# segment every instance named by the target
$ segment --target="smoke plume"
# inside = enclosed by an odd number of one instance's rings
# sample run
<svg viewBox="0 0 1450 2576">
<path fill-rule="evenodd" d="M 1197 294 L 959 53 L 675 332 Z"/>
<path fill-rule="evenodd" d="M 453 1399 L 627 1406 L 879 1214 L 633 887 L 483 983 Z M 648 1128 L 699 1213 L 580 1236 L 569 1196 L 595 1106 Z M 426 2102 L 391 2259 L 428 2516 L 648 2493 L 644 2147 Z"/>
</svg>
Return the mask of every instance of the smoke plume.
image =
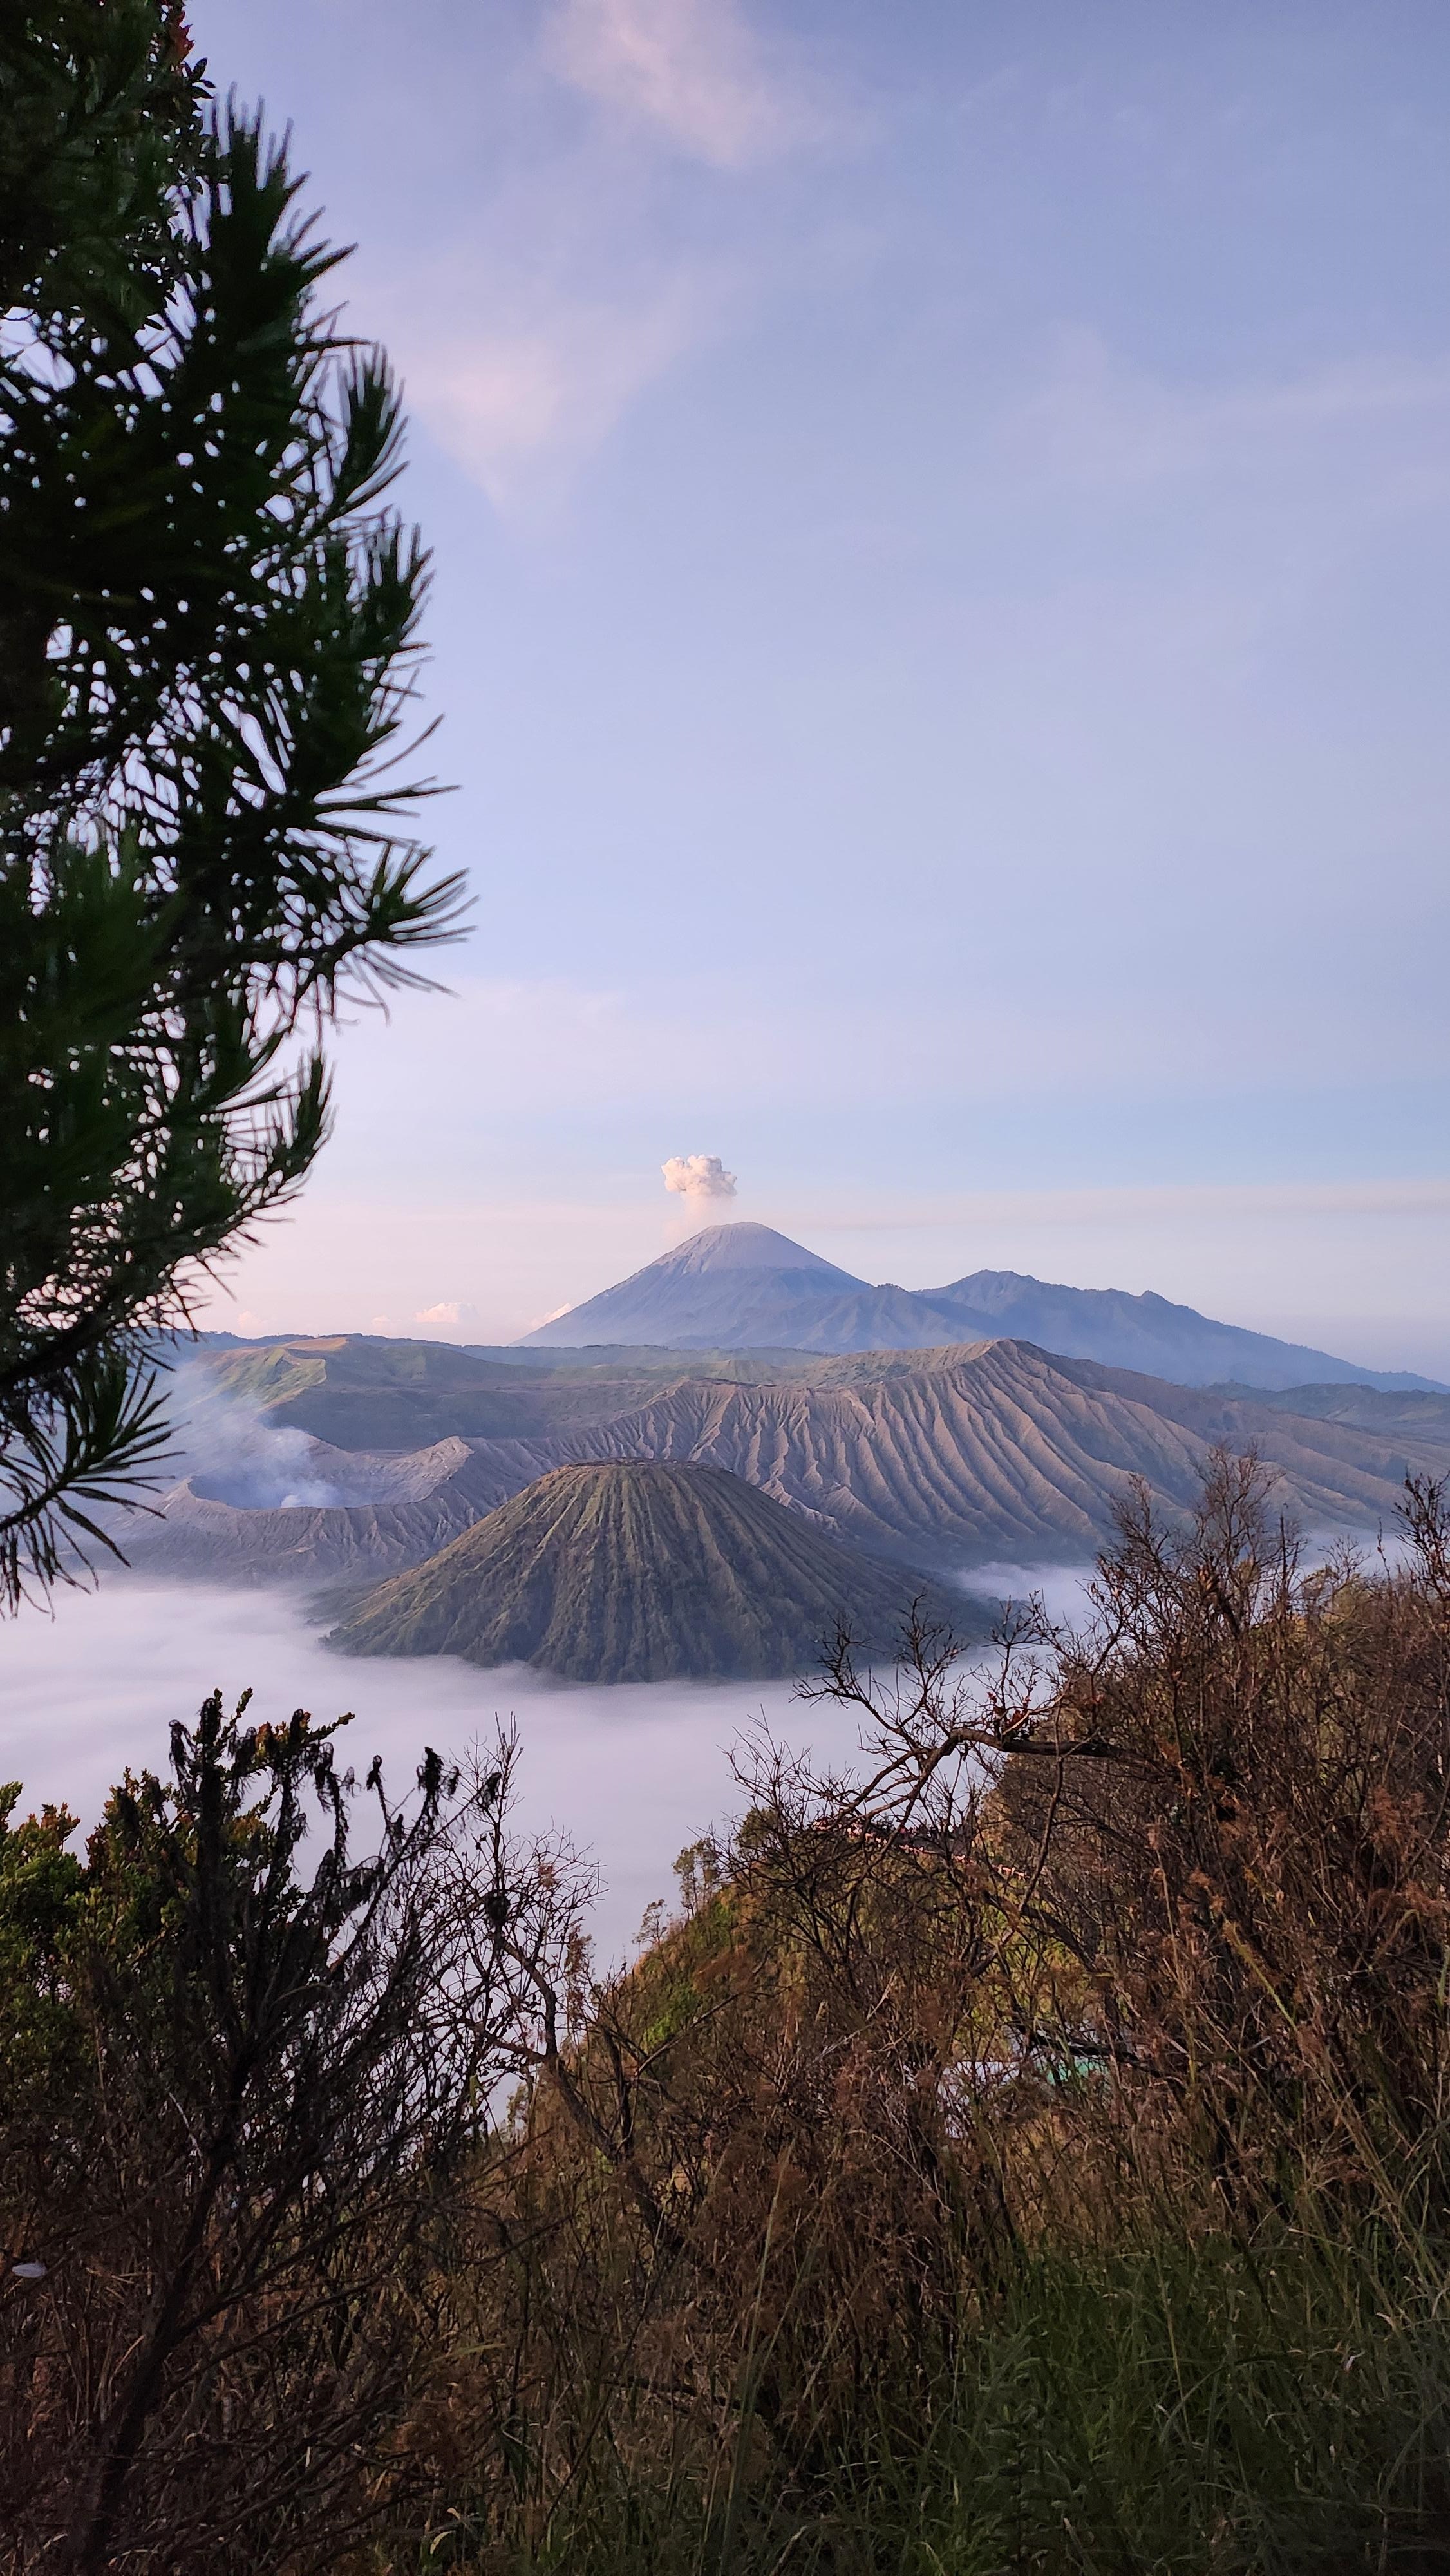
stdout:
<svg viewBox="0 0 1450 2576">
<path fill-rule="evenodd" d="M 682 1194 L 689 1201 L 705 1201 L 734 1198 L 737 1190 L 737 1177 L 725 1169 L 719 1156 L 695 1155 L 669 1158 L 661 1167 L 666 1191 Z"/>
<path fill-rule="evenodd" d="M 326 1446 L 298 1428 L 267 1426 L 257 1409 L 221 1388 L 205 1362 L 192 1360 L 173 1370 L 168 1391 L 176 1436 L 167 1451 L 167 1472 L 185 1474 L 204 1497 L 246 1508 L 329 1507 L 371 1499 L 363 1490 L 352 1491 L 318 1472 L 318 1455 L 328 1456 Z"/>
</svg>

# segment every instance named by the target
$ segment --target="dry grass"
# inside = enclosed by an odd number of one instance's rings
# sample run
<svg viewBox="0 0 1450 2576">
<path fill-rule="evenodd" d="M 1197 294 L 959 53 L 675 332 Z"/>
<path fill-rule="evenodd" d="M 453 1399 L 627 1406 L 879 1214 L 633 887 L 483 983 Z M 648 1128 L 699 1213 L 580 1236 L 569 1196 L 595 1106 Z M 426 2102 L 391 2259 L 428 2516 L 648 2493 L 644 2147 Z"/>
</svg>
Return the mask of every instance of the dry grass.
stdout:
<svg viewBox="0 0 1450 2576">
<path fill-rule="evenodd" d="M 1355 2569 L 1450 2566 L 1445 2400 L 1447 1816 L 1450 1596 L 1441 1496 L 1411 1493 L 1408 1564 L 1304 1573 L 1265 1511 L 1253 1462 L 1220 1461 L 1193 1528 L 1167 1531 L 1134 1499 L 1083 1639 L 1021 1622 L 991 1692 L 973 1699 L 945 1640 L 923 1635 L 889 1696 L 841 1655 L 825 1687 L 861 1708 L 864 1758 L 852 1777 L 819 1778 L 766 1757 L 735 1849 L 691 1858 L 691 1902 L 632 1973 L 600 1996 L 567 2076 L 529 2104 L 519 2173 L 480 2188 L 479 2251 L 455 2284 L 456 2341 L 430 2436 L 441 2444 L 438 2556 L 481 2570 L 875 2571 Z"/>
</svg>

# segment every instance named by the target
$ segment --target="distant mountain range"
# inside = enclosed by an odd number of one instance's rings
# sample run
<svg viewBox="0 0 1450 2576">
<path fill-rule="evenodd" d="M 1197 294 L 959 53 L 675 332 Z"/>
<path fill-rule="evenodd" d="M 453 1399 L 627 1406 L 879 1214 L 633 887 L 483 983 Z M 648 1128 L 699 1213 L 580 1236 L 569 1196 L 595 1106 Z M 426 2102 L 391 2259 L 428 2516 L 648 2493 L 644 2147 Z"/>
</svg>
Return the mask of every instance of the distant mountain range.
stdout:
<svg viewBox="0 0 1450 2576">
<path fill-rule="evenodd" d="M 941 1288 L 917 1292 L 866 1283 L 768 1227 L 742 1222 L 707 1229 L 618 1284 L 538 1328 L 519 1347 L 653 1346 L 685 1350 L 767 1349 L 838 1353 L 932 1348 L 1001 1338 L 1030 1341 L 1061 1357 L 1090 1360 L 1190 1386 L 1228 1383 L 1279 1391 L 1306 1384 L 1360 1384 L 1382 1390 L 1439 1389 L 1437 1382 L 1405 1372 L 1377 1372 L 1322 1352 L 1213 1320 L 1154 1294 L 1053 1285 L 1011 1272 L 979 1271 Z"/>
<path fill-rule="evenodd" d="M 363 1585 L 420 1564 L 554 1468 L 642 1460 L 725 1469 L 808 1523 L 826 1540 L 947 1577 L 989 1563 L 1083 1562 L 1107 1540 L 1127 1476 L 1141 1476 L 1165 1510 L 1190 1505 L 1211 1448 L 1256 1449 L 1275 1474 L 1274 1503 L 1314 1530 L 1369 1530 L 1392 1523 L 1407 1471 L 1438 1477 L 1450 1470 L 1450 1394 L 1312 1385 L 1284 1395 L 1252 1389 L 1194 1389 L 1007 1340 L 927 1351 L 855 1355 L 519 1354 L 508 1364 L 447 1347 L 337 1338 L 218 1350 L 202 1362 L 212 1392 L 196 1410 L 192 1470 L 163 1498 L 160 1518 L 127 1517 L 117 1535 L 138 1568 L 244 1582 Z M 227 1424 L 234 1414 L 247 1438 L 228 1447 Z"/>
<path fill-rule="evenodd" d="M 344 1335 L 256 1344 L 211 1337 L 183 1360 L 184 1472 L 152 1517 L 119 1517 L 116 1536 L 139 1570 L 332 1592 L 337 1645 L 351 1651 L 530 1661 L 584 1680 L 798 1671 L 842 1613 L 869 1652 L 890 1646 L 908 1597 L 926 1582 L 929 1613 L 979 1635 L 986 1615 L 964 1581 L 974 1569 L 1085 1561 L 1109 1541 L 1128 1478 L 1139 1478 L 1168 1515 L 1192 1506 L 1211 1450 L 1256 1451 L 1271 1475 L 1270 1505 L 1316 1533 L 1390 1526 L 1408 1474 L 1450 1473 L 1450 1392 L 1224 1325 L 1157 1297 L 1064 1288 L 985 1271 L 929 1294 L 868 1286 L 765 1227 L 718 1226 L 506 1351 Z"/>
<path fill-rule="evenodd" d="M 387 1655 L 454 1654 L 483 1665 L 522 1661 L 577 1679 L 610 1683 L 693 1677 L 763 1677 L 793 1674 L 815 1665 L 843 1620 L 864 1653 L 891 1654 L 914 1599 L 963 1640 L 987 1633 L 989 1612 L 826 1538 L 809 1520 L 720 1468 L 635 1461 L 559 1467 L 495 1510 L 427 1562 L 378 1586 L 349 1611 L 327 1642 L 346 1652 Z"/>
</svg>

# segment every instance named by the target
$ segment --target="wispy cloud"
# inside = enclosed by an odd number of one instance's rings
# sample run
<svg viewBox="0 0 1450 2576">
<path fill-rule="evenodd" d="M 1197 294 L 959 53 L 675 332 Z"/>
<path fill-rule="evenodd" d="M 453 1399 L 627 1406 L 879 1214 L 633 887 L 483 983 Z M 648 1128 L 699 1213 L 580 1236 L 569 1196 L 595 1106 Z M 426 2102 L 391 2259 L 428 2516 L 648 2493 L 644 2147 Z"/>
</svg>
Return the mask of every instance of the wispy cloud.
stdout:
<svg viewBox="0 0 1450 2576">
<path fill-rule="evenodd" d="M 407 395 L 440 443 L 505 513 L 554 500 L 587 457 L 599 447 L 626 409 L 706 328 L 717 304 L 708 279 L 698 274 L 639 282 L 634 299 L 597 300 L 543 281 L 490 312 L 480 296 L 442 330 L 417 332 L 406 354 Z"/>
<path fill-rule="evenodd" d="M 717 336 L 763 292 L 755 197 L 761 168 L 834 131 L 828 101 L 805 61 L 757 35 L 732 0 L 563 0 L 546 19 L 517 78 L 530 102 L 530 151 L 503 158 L 478 202 L 468 238 L 439 259 L 435 246 L 386 290 L 379 320 L 402 371 L 411 408 L 504 515 L 550 518 L 580 471 L 635 402 L 689 350 Z M 660 223 L 659 189 L 679 190 L 681 158 L 702 204 L 699 224 Z"/>
<path fill-rule="evenodd" d="M 1432 428 L 1441 441 L 1450 411 L 1450 366 L 1444 359 L 1340 363 L 1290 376 L 1198 386 L 1173 382 L 1126 364 L 1097 333 L 1080 329 L 1062 335 L 1036 386 L 1004 409 L 1000 440 L 1021 473 L 1094 489 L 1139 486 L 1215 471 L 1274 473 L 1311 446 L 1373 430 L 1373 466 L 1384 474 L 1386 434 L 1402 423 L 1412 434 Z"/>
<path fill-rule="evenodd" d="M 908 1232 L 975 1225 L 1123 1227 L 1179 1221 L 1297 1221 L 1341 1217 L 1388 1221 L 1419 1217 L 1441 1220 L 1450 1216 L 1450 1178 L 1260 1184 L 1178 1184 L 980 1192 L 821 1204 L 799 1220 L 826 1230 L 856 1233 Z"/>
<path fill-rule="evenodd" d="M 545 41 L 545 59 L 560 77 L 606 106 L 664 137 L 676 149 L 723 170 L 740 170 L 788 148 L 812 129 L 812 119 L 732 0 L 566 0 L 551 21 Z"/>
</svg>

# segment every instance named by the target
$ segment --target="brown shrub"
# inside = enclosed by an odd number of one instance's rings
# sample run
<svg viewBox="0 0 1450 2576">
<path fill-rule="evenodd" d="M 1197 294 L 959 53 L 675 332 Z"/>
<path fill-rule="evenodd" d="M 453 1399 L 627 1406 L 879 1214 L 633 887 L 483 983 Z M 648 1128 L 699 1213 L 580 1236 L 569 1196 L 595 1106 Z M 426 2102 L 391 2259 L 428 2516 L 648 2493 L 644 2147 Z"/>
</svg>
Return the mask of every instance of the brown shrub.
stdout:
<svg viewBox="0 0 1450 2576">
<path fill-rule="evenodd" d="M 449 2398 L 471 2446 L 466 2522 L 478 2547 L 574 2522 L 592 2493 L 687 2481 L 705 2513 L 735 2491 L 823 2492 L 870 2427 L 917 2439 L 963 2348 L 1021 2265 L 1044 2247 L 1112 2246 L 1155 2226 L 1180 2239 L 1369 2220 L 1419 2247 L 1444 2217 L 1449 1604 L 1442 1495 L 1410 1488 L 1404 1561 L 1303 1568 L 1252 1460 L 1216 1460 L 1193 1522 L 1167 1528 L 1131 1493 L 1084 1635 L 1054 1631 L 1035 1606 L 1015 1621 L 989 1682 L 965 1668 L 950 1638 L 918 1628 L 890 1684 L 859 1671 L 844 1640 L 818 1689 L 861 1714 L 864 1758 L 851 1774 L 824 1775 L 764 1748 L 751 1769 L 752 1808 L 728 1855 L 685 1855 L 693 1903 L 595 2002 L 584 2041 L 548 2066 L 525 2111 L 520 2164 L 481 2196 L 496 2263 L 456 2286 L 458 2339 L 471 2355 Z"/>
</svg>

